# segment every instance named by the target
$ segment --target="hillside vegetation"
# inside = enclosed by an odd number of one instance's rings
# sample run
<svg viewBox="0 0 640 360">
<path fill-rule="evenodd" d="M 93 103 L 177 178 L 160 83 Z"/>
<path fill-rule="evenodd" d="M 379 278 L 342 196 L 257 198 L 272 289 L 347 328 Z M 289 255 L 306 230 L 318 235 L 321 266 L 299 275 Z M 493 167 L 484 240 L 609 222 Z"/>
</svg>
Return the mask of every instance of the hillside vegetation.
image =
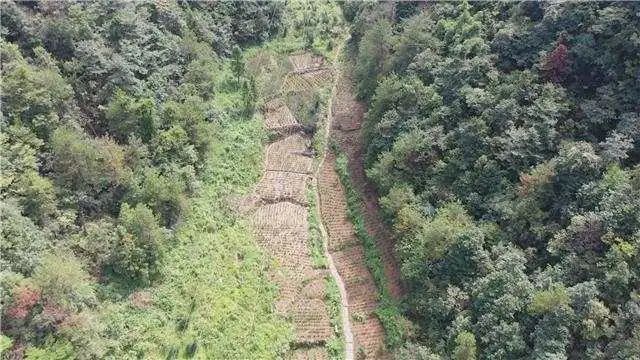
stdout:
<svg viewBox="0 0 640 360">
<path fill-rule="evenodd" d="M 397 250 L 408 291 L 403 310 L 411 323 L 399 358 L 418 359 L 640 359 L 640 151 L 640 81 L 640 6 L 637 2 L 559 3 L 402 3 L 344 3 L 343 12 L 352 25 L 352 51 L 359 95 L 368 105 L 365 124 L 368 175 L 377 186 L 382 206 L 398 240 Z"/>
<path fill-rule="evenodd" d="M 260 119 L 254 116 L 253 81 L 244 75 L 239 45 L 258 45 L 280 30 L 283 3 L 180 2 L 158 1 L 154 2 L 5 2 L 1 3 L 2 115 L 0 142 L 0 219 L 2 223 L 0 242 L 0 276 L 2 307 L 2 333 L 0 349 L 7 358 L 49 359 L 86 358 L 274 358 L 286 351 L 291 333 L 288 324 L 272 312 L 277 289 L 264 278 L 269 263 L 258 250 L 246 225 L 228 207 L 228 197 L 247 190 L 261 174 L 263 130 Z"/>
<path fill-rule="evenodd" d="M 238 211 L 263 173 L 265 146 L 289 136 L 302 139 L 299 149 L 281 147 L 275 159 L 301 158 L 310 165 L 327 145 L 326 116 L 332 102 L 327 81 L 335 75 L 329 65 L 348 25 L 352 33 L 339 69 L 356 82 L 357 95 L 367 109 L 363 126 L 366 174 L 373 185 L 387 226 L 392 230 L 402 279 L 401 300 L 391 298 L 378 240 L 366 231 L 361 195 L 350 179 L 354 160 L 338 153 L 336 189 L 346 192 L 346 214 L 335 213 L 366 247 L 365 259 L 379 292 L 346 294 L 378 306 L 370 320 L 351 312 L 352 323 L 383 323 L 374 337 L 399 359 L 593 359 L 640 360 L 640 2 L 552 2 L 194 1 L 152 0 L 148 1 L 4 1 L 0 3 L 0 357 L 4 359 L 275 359 L 314 353 L 341 359 L 346 354 L 340 318 L 342 299 L 336 279 L 321 282 L 323 306 L 328 307 L 327 336 L 316 350 L 296 343 L 294 314 L 276 312 L 280 291 L 272 276 L 279 264 L 260 247 L 247 215 Z M 322 247 L 322 215 L 303 210 L 301 219 L 309 222 L 311 259 L 317 269 L 328 266 Z M 260 113 L 280 103 L 294 115 L 295 129 L 266 132 Z M 322 59 L 315 75 L 300 65 Z M 277 233 L 274 244 L 298 241 Z M 344 267 L 353 270 L 358 259 L 344 257 Z M 344 120 L 360 120 L 361 113 L 344 114 Z M 348 285 L 362 285 L 367 279 L 357 276 Z M 269 227 L 283 216 L 269 213 Z"/>
</svg>

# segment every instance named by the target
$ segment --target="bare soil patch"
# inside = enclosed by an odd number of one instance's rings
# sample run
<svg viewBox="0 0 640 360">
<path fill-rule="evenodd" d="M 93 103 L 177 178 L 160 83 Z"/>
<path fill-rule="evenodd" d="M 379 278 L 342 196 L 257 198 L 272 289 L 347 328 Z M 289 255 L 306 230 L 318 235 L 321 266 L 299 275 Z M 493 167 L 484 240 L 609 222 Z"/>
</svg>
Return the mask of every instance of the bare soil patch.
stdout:
<svg viewBox="0 0 640 360">
<path fill-rule="evenodd" d="M 306 52 L 289 56 L 289 61 L 291 64 L 293 73 L 302 73 L 317 70 L 325 66 L 325 59 L 321 56 L 315 55 L 309 52 Z"/>
<path fill-rule="evenodd" d="M 268 130 L 277 132 L 282 134 L 289 133 L 301 130 L 301 127 L 290 110 L 282 99 L 278 98 L 266 103 L 263 108 L 263 114 L 265 122 L 265 126 Z"/>
<path fill-rule="evenodd" d="M 332 125 L 331 136 L 337 143 L 348 158 L 349 170 L 352 182 L 361 195 L 363 202 L 363 213 L 367 232 L 376 240 L 376 244 L 381 253 L 389 289 L 392 295 L 398 300 L 404 292 L 399 269 L 399 265 L 395 256 L 395 241 L 381 214 L 378 202 L 378 195 L 373 186 L 366 177 L 363 160 L 363 142 L 362 125 L 364 113 L 364 106 L 355 99 L 352 79 L 341 77 L 333 109 L 334 115 Z"/>
<path fill-rule="evenodd" d="M 333 76 L 333 71 L 330 69 L 321 69 L 298 74 L 294 73 L 289 74 L 284 81 L 282 86 L 283 88 L 283 92 L 294 92 L 307 91 L 311 89 L 318 88 L 323 86 L 330 82 Z"/>
<path fill-rule="evenodd" d="M 313 160 L 310 153 L 310 140 L 300 133 L 296 133 L 267 145 L 265 166 L 267 171 L 277 171 L 290 172 L 302 174 L 311 174 Z"/>
<path fill-rule="evenodd" d="M 296 344 L 323 346 L 325 342 L 331 338 L 333 332 L 326 307 L 321 297 L 324 293 L 326 271 L 313 269 L 308 242 L 307 207 L 292 202 L 280 201 L 259 206 L 252 215 L 252 222 L 257 234 L 259 244 L 270 256 L 275 262 L 275 272 L 272 279 L 280 286 L 280 298 L 275 308 L 284 315 L 290 317 L 294 326 Z M 276 179 L 286 182 L 288 178 L 284 176 Z M 303 187 L 306 179 L 302 179 Z"/>
<path fill-rule="evenodd" d="M 309 176 L 302 174 L 283 171 L 267 171 L 258 184 L 256 190 L 260 195 L 263 202 L 270 203 L 281 202 L 286 201 L 295 203 L 301 205 L 307 205 L 306 190 L 306 186 Z"/>
<path fill-rule="evenodd" d="M 348 217 L 345 194 L 334 167 L 335 156 L 329 152 L 324 160 L 318 179 L 322 220 L 329 235 L 329 250 L 345 286 L 348 298 L 349 312 L 352 318 L 355 349 L 360 349 L 367 358 L 377 359 L 385 356 L 384 330 L 374 312 L 378 306 L 378 290 L 366 264 L 363 247 L 356 236 L 353 226 Z"/>
<path fill-rule="evenodd" d="M 291 360 L 323 360 L 330 359 L 325 349 L 321 347 L 312 347 L 310 348 L 301 348 L 294 350 L 291 356 Z"/>
<path fill-rule="evenodd" d="M 335 251 L 346 247 L 355 245 L 359 242 L 355 234 L 354 228 L 348 216 L 348 210 L 345 195 L 337 173 L 333 168 L 333 164 L 335 160 L 335 156 L 329 152 L 326 157 L 325 161 L 319 173 L 319 186 L 323 216 L 323 223 L 325 224 L 329 237 L 328 243 L 330 251 Z"/>
</svg>

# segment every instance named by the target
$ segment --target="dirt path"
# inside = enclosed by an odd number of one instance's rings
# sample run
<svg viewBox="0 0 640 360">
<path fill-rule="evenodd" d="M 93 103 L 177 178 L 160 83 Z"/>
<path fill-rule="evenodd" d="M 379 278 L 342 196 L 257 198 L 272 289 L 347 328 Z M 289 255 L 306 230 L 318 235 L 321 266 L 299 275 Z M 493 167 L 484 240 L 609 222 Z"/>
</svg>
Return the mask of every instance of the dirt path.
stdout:
<svg viewBox="0 0 640 360">
<path fill-rule="evenodd" d="M 384 349 L 384 329 L 374 312 L 378 306 L 378 298 L 379 290 L 366 264 L 363 246 L 355 234 L 355 230 L 348 216 L 348 209 L 344 190 L 335 169 L 335 154 L 328 152 L 321 165 L 317 176 L 322 218 L 328 233 L 328 247 L 331 257 L 335 262 L 338 271 L 345 284 L 350 313 L 353 320 L 352 328 L 355 340 L 356 353 L 372 359 L 387 358 L 391 356 Z M 354 98 L 353 82 L 343 74 L 338 77 L 338 87 L 334 93 L 332 105 L 332 120 L 330 126 L 330 136 L 345 153 L 349 161 L 349 170 L 353 181 L 363 198 L 363 210 L 366 230 L 374 238 L 381 253 L 388 287 L 394 297 L 399 298 L 403 292 L 397 263 L 394 256 L 393 239 L 383 223 L 379 211 L 375 194 L 366 180 L 362 158 L 361 124 L 364 111 L 363 106 Z"/>
<path fill-rule="evenodd" d="M 252 195 L 242 201 L 241 207 L 251 213 L 251 219 L 257 234 L 257 239 L 262 248 L 276 263 L 272 272 L 272 279 L 279 287 L 280 292 L 276 310 L 292 320 L 295 336 L 290 357 L 294 359 L 327 359 L 329 355 L 325 346 L 334 334 L 326 304 L 326 279 L 331 275 L 338 286 L 341 298 L 342 331 L 345 343 L 345 359 L 354 360 L 353 339 L 345 287 L 324 240 L 323 244 L 328 265 L 326 269 L 315 266 L 310 249 L 308 214 L 310 210 L 319 212 L 319 208 L 309 209 L 306 192 L 308 184 L 316 189 L 314 158 L 308 155 L 311 141 L 282 99 L 278 98 L 268 102 L 264 108 L 265 127 L 270 131 L 279 134 L 276 140 L 267 145 L 265 152 L 264 173 Z M 315 58 L 304 55 L 290 57 L 294 70 L 287 75 L 284 85 L 290 91 L 297 91 L 305 87 L 314 89 L 321 84 L 330 84 L 334 80 L 332 67 L 325 66 Z M 327 234 L 321 223 L 320 229 L 325 240 Z M 317 205 L 317 191 L 313 191 L 315 197 Z M 332 84 L 334 94 L 337 86 Z M 330 101 L 328 109 L 332 108 Z"/>
<path fill-rule="evenodd" d="M 337 285 L 339 290 L 341 303 L 341 316 L 345 346 L 345 360 L 354 360 L 355 348 L 354 337 L 351 322 L 351 317 L 349 311 L 349 307 L 347 291 L 343 279 L 336 266 L 328 246 L 328 234 L 322 222 L 320 222 L 320 227 L 323 239 L 323 250 L 328 263 L 329 270 Z M 321 208 L 319 200 L 318 184 L 317 177 L 314 181 L 314 195 L 316 198 L 316 209 L 317 213 L 321 214 Z"/>
<path fill-rule="evenodd" d="M 351 319 L 348 296 L 344 280 L 335 263 L 329 248 L 329 235 L 321 216 L 320 221 L 320 229 L 322 234 L 324 255 L 327 260 L 329 269 L 339 289 L 341 302 L 341 315 L 344 339 L 345 341 L 345 360 L 353 360 L 355 355 L 355 344 Z M 318 165 L 316 169 L 313 184 L 316 208 L 315 210 L 318 214 L 322 215 L 322 211 L 319 187 L 319 180 L 323 167 L 326 162 L 326 158 L 328 151 L 328 136 L 329 138 L 333 117 L 333 102 L 337 94 L 339 78 L 340 74 L 337 71 L 339 58 L 342 46 L 341 46 L 337 53 L 338 54 L 333 67 L 336 71 L 331 93 L 327 109 L 327 116 L 322 130 L 325 137 L 324 144 Z M 343 44 L 347 41 L 346 39 Z"/>
</svg>

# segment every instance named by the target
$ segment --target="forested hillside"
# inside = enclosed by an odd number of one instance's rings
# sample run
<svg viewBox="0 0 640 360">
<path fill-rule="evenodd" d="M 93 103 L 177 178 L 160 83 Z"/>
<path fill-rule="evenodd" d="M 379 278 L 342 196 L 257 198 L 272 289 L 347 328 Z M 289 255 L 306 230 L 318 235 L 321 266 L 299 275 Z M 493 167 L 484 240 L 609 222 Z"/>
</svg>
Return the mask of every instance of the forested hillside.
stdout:
<svg viewBox="0 0 640 360">
<path fill-rule="evenodd" d="M 367 104 L 365 125 L 367 173 L 378 188 L 381 205 L 395 233 L 402 274 L 408 293 L 402 307 L 410 322 L 399 357 L 410 359 L 640 359 L 640 61 L 640 6 L 639 2 L 537 3 L 453 3 L 395 3 L 343 3 L 343 12 L 352 25 L 352 51 L 359 95 Z"/>
<path fill-rule="evenodd" d="M 640 359 L 640 2 L 469 2 L 281 1 L 4 1 L 0 3 L 0 356 L 4 359 L 265 359 L 298 357 L 431 359 Z M 341 57 L 345 15 L 352 34 Z"/>
<path fill-rule="evenodd" d="M 240 46 L 258 45 L 280 30 L 284 3 L 158 1 L 152 2 L 1 2 L 2 110 L 0 142 L 0 281 L 2 309 L 0 352 L 10 359 L 183 358 L 272 358 L 286 350 L 291 330 L 272 310 L 276 289 L 264 278 L 266 260 L 257 249 L 245 224 L 228 207 L 227 196 L 246 190 L 260 176 L 263 132 L 260 120 L 254 117 L 255 84 L 244 72 Z"/>
</svg>

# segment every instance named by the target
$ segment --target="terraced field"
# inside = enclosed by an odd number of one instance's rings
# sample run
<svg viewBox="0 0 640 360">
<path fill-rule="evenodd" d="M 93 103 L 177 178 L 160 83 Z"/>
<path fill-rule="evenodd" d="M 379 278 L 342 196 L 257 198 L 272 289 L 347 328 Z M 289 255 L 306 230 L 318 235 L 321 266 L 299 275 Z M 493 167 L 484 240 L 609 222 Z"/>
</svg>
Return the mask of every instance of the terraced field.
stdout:
<svg viewBox="0 0 640 360">
<path fill-rule="evenodd" d="M 379 290 L 366 264 L 364 247 L 356 236 L 354 227 L 349 218 L 345 192 L 335 168 L 335 154 L 328 152 L 321 166 L 318 180 L 322 219 L 328 231 L 328 242 L 330 253 L 344 282 L 348 296 L 349 311 L 353 320 L 352 328 L 357 353 L 369 358 L 388 358 L 392 356 L 385 350 L 384 329 L 374 312 L 378 306 Z M 332 118 L 329 136 L 348 157 L 350 175 L 363 200 L 363 210 L 365 227 L 370 236 L 376 240 L 376 245 L 382 256 L 387 286 L 393 296 L 398 299 L 403 293 L 398 264 L 394 255 L 394 242 L 380 215 L 375 193 L 366 179 L 362 157 L 362 142 L 361 125 L 365 107 L 355 99 L 352 83 L 347 74 L 341 73 L 339 77 L 332 103 Z"/>
<path fill-rule="evenodd" d="M 349 312 L 352 319 L 352 324 L 356 349 L 360 349 L 369 358 L 384 358 L 384 329 L 374 313 L 378 305 L 378 290 L 366 264 L 363 247 L 356 236 L 352 225 L 347 215 L 347 209 L 344 191 L 334 167 L 335 156 L 328 153 L 320 171 L 318 179 L 322 219 L 328 233 L 328 243 L 330 253 L 335 262 L 338 272 L 343 280 L 348 296 Z"/>
<path fill-rule="evenodd" d="M 350 359 L 365 357 L 369 359 L 387 358 L 389 354 L 384 349 L 384 331 L 374 312 L 378 305 L 378 290 L 365 262 L 364 251 L 348 218 L 344 192 L 334 168 L 334 154 L 326 152 L 316 154 L 311 150 L 312 140 L 295 117 L 282 96 L 267 102 L 262 109 L 266 129 L 274 135 L 265 150 L 264 174 L 251 195 L 242 201 L 243 211 L 248 211 L 260 245 L 275 262 L 271 276 L 280 289 L 276 310 L 290 319 L 294 327 L 295 337 L 290 357 L 294 359 L 328 359 L 331 355 L 326 344 L 335 340 L 336 334 L 327 306 L 327 279 L 332 276 L 339 288 L 342 319 L 340 332 L 344 346 L 343 358 Z M 344 104 L 345 97 L 340 95 L 338 84 L 333 66 L 328 66 L 323 58 L 305 53 L 290 56 L 291 71 L 285 77 L 281 94 L 316 91 L 333 85 L 332 99 L 327 110 L 325 127 L 331 127 L 332 120 L 347 131 L 358 129 L 363 110 L 356 102 Z M 325 265 L 319 266 L 312 257 L 308 211 L 318 211 L 322 221 L 318 226 L 323 234 Z M 308 198 L 308 189 L 312 190 L 315 200 L 311 205 Z M 344 138 L 333 129 L 324 133 Z M 315 161 L 316 155 L 320 155 L 320 162 Z"/>
<path fill-rule="evenodd" d="M 295 338 L 290 355 L 291 359 L 329 359 L 325 344 L 335 335 L 325 302 L 327 277 L 331 275 L 327 269 L 314 267 L 309 244 L 309 234 L 307 188 L 313 176 L 313 156 L 310 151 L 311 141 L 282 98 L 274 98 L 262 106 L 266 129 L 277 135 L 275 140 L 268 144 L 265 151 L 264 173 L 251 196 L 244 202 L 251 213 L 251 219 L 260 245 L 275 263 L 275 270 L 271 275 L 280 290 L 277 311 L 289 318 L 294 326 Z M 323 60 L 306 54 L 289 57 L 293 70 L 288 74 L 282 92 L 302 91 L 319 84 L 304 79 L 317 77 L 316 73 L 326 74 Z M 318 79 L 329 87 L 333 78 L 322 75 Z"/>
<path fill-rule="evenodd" d="M 376 192 L 372 185 L 368 182 L 365 173 L 363 159 L 363 141 L 361 127 L 365 110 L 365 106 L 355 99 L 354 81 L 344 72 L 340 77 L 333 103 L 333 118 L 330 136 L 347 157 L 350 176 L 363 201 L 362 211 L 366 229 L 370 236 L 376 240 L 376 244 L 381 253 L 388 287 L 392 295 L 397 299 L 401 297 L 403 293 L 402 283 L 400 277 L 399 266 L 394 254 L 394 240 L 389 230 L 385 225 L 380 213 Z"/>
</svg>

